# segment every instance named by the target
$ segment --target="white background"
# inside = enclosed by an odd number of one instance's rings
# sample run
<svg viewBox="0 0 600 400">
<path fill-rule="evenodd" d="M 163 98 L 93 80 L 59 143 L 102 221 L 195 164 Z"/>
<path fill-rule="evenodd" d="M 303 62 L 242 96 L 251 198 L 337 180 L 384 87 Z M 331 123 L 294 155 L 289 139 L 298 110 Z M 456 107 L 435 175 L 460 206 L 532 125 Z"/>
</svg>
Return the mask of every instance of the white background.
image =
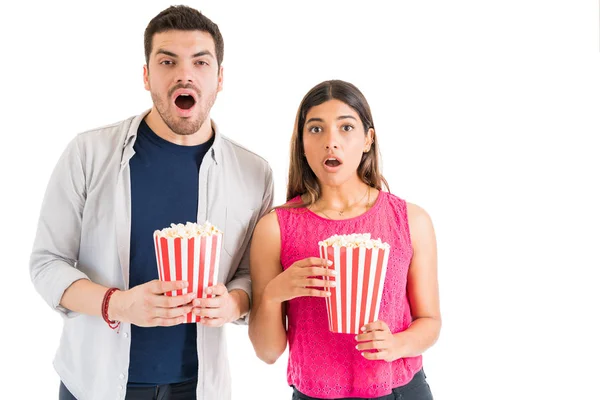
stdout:
<svg viewBox="0 0 600 400">
<path fill-rule="evenodd" d="M 220 25 L 225 41 L 225 83 L 212 114 L 224 133 L 265 157 L 275 170 L 276 204 L 284 201 L 289 141 L 297 106 L 305 93 L 321 80 L 339 78 L 355 83 L 370 101 L 382 150 L 384 171 L 394 193 L 425 208 L 433 218 L 439 244 L 439 272 L 443 325 L 440 341 L 424 355 L 425 370 L 436 399 L 600 399 L 592 383 L 599 377 L 598 281 L 600 230 L 599 160 L 597 138 L 600 131 L 600 53 L 597 2 L 569 0 L 433 1 L 351 3 L 347 2 L 241 2 L 207 1 L 191 3 Z M 127 2 L 35 2 L 1 5 L 1 165 L 3 274 L 0 373 L 2 398 L 56 399 L 59 379 L 51 367 L 63 323 L 34 290 L 28 274 L 28 261 L 43 193 L 51 171 L 64 147 L 77 133 L 132 116 L 151 106 L 150 96 L 142 87 L 143 32 L 150 18 L 171 4 L 165 1 Z M 289 399 L 292 393 L 286 385 L 287 352 L 273 367 L 260 362 L 254 355 L 245 327 L 228 327 L 235 399 Z"/>
</svg>

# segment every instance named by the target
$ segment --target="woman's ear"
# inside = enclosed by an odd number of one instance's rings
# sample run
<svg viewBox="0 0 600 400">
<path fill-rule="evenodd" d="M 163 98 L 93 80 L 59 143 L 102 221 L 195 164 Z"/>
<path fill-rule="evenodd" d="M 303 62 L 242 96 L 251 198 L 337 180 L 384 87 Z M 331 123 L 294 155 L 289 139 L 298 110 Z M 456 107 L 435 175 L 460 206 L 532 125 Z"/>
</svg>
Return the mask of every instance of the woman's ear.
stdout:
<svg viewBox="0 0 600 400">
<path fill-rule="evenodd" d="M 375 132 L 373 128 L 369 128 L 369 129 L 365 137 L 365 142 L 364 153 L 365 153 L 369 152 L 372 145 L 374 141 L 374 138 Z"/>
</svg>

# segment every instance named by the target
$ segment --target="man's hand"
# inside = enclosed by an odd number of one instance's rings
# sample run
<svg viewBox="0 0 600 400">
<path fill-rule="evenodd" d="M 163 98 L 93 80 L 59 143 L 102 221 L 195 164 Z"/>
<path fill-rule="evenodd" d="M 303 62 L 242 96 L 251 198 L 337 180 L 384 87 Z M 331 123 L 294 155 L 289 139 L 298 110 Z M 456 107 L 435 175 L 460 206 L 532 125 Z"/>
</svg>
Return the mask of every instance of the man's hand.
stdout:
<svg viewBox="0 0 600 400">
<path fill-rule="evenodd" d="M 247 297 L 246 293 L 240 290 L 234 290 L 230 293 L 223 284 L 220 283 L 215 286 L 210 287 L 206 289 L 206 293 L 214 295 L 216 297 L 208 298 L 198 298 L 193 300 L 193 314 L 203 317 L 200 322 L 201 324 L 212 327 L 220 327 L 229 322 L 235 321 L 241 317 L 240 306 L 242 300 L 241 295 Z"/>
<path fill-rule="evenodd" d="M 185 315 L 192 310 L 191 302 L 196 296 L 195 292 L 177 296 L 167 296 L 163 294 L 171 291 L 186 288 L 189 284 L 185 281 L 175 281 L 169 282 L 154 280 L 125 291 L 118 291 L 113 294 L 109 303 L 108 315 L 109 319 L 124 322 L 129 322 L 140 327 L 169 326 L 177 325 L 185 321 Z"/>
</svg>

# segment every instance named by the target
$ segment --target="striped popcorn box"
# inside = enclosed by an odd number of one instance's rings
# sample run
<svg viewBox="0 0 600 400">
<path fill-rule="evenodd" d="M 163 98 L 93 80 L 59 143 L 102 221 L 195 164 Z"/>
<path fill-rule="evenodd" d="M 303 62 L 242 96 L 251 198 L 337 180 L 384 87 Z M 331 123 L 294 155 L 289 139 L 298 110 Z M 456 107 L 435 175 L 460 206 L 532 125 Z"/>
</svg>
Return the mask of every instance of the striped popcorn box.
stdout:
<svg viewBox="0 0 600 400">
<path fill-rule="evenodd" d="M 208 222 L 201 225 L 189 222 L 185 225 L 181 224 L 173 224 L 169 227 L 153 232 L 159 279 L 163 281 L 187 280 L 189 287 L 165 293 L 168 296 L 173 296 L 196 292 L 198 298 L 215 297 L 204 293 L 207 287 L 215 285 L 217 281 L 220 255 L 223 233 L 214 226 Z M 201 317 L 188 312 L 185 323 L 195 323 L 200 321 Z"/>
<path fill-rule="evenodd" d="M 349 235 L 335 235 L 319 243 L 321 258 L 329 260 L 333 262 L 332 268 L 336 271 L 336 287 L 325 289 L 332 292 L 326 300 L 326 304 L 330 331 L 338 333 L 359 334 L 361 327 L 368 323 L 376 321 L 378 317 L 389 255 L 390 246 L 378 239 L 374 240 L 370 238 L 370 234 L 353 234 Z M 329 276 L 324 278 L 329 281 Z"/>
</svg>

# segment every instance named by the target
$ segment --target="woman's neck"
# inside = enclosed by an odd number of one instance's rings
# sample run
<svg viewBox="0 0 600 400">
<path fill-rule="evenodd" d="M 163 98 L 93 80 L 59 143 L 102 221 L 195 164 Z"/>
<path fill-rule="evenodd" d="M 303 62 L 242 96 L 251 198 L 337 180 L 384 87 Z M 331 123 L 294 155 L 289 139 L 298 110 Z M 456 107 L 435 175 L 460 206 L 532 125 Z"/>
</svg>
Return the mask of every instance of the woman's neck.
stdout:
<svg viewBox="0 0 600 400">
<path fill-rule="evenodd" d="M 327 186 L 323 185 L 321 188 L 321 197 L 309 208 L 314 212 L 323 216 L 329 219 L 347 219 L 362 214 L 371 207 L 377 195 L 377 190 L 370 187 L 362 181 L 358 181 L 338 186 Z"/>
</svg>

